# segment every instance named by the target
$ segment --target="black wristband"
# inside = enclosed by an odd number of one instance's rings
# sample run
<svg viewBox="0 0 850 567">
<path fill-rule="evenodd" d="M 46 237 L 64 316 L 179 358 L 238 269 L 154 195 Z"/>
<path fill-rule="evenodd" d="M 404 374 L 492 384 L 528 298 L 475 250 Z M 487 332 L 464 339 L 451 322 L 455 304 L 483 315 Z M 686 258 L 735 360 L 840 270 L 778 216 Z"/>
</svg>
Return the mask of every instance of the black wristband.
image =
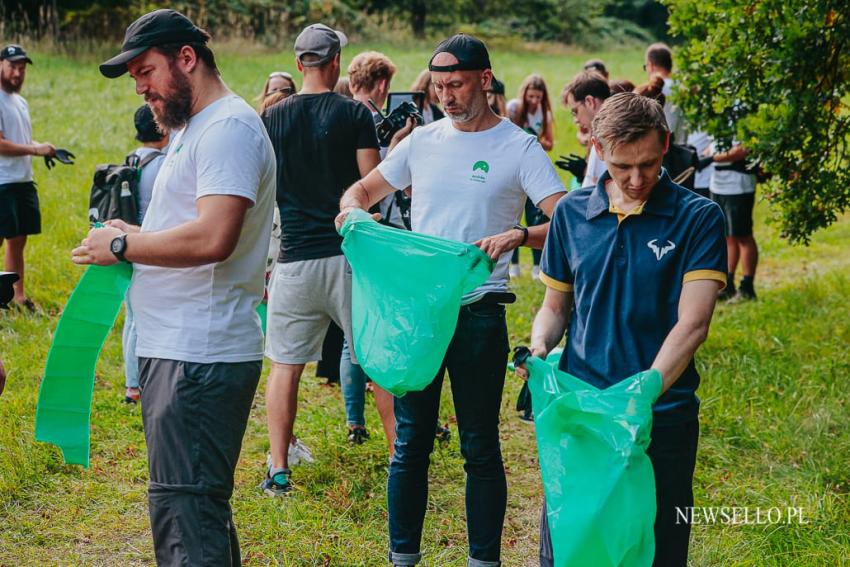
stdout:
<svg viewBox="0 0 850 567">
<path fill-rule="evenodd" d="M 529 232 L 527 227 L 517 224 L 512 227 L 514 229 L 521 230 L 523 233 L 523 238 L 519 246 L 521 246 L 525 245 L 528 239 Z"/>
</svg>

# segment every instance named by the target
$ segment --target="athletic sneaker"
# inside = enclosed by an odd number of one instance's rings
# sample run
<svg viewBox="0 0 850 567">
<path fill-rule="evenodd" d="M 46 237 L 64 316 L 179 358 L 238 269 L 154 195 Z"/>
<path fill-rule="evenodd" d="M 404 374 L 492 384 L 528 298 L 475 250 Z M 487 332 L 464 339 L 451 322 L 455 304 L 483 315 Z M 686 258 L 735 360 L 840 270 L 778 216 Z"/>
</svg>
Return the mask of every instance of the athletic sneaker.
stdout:
<svg viewBox="0 0 850 567">
<path fill-rule="evenodd" d="M 125 393 L 124 404 L 137 404 L 140 400 L 140 392 L 139 388 L 133 388 L 127 387 Z"/>
<path fill-rule="evenodd" d="M 509 270 L 509 274 L 510 278 L 515 278 L 520 277 L 521 273 L 521 269 L 519 265 L 517 264 L 510 264 Z"/>
<path fill-rule="evenodd" d="M 526 410 L 519 414 L 519 418 L 523 423 L 532 424 L 534 423 L 534 417 L 530 407 Z"/>
<path fill-rule="evenodd" d="M 371 438 L 368 432 L 365 427 L 354 426 L 349 428 L 347 438 L 349 444 L 354 445 L 360 445 Z"/>
<path fill-rule="evenodd" d="M 733 297 L 728 300 L 728 303 L 733 304 L 748 301 L 753 301 L 758 300 L 754 289 L 750 288 L 748 289 L 743 286 L 741 286 Z"/>
<path fill-rule="evenodd" d="M 299 439 L 295 438 L 293 443 L 290 443 L 288 451 L 288 462 L 291 467 L 303 462 L 310 464 L 314 463 L 314 458 L 310 449 Z"/>
<path fill-rule="evenodd" d="M 273 475 L 270 469 L 267 469 L 265 478 L 259 486 L 267 495 L 274 497 L 283 497 L 292 491 L 292 485 L 290 481 L 291 473 L 290 469 L 276 469 Z"/>
</svg>

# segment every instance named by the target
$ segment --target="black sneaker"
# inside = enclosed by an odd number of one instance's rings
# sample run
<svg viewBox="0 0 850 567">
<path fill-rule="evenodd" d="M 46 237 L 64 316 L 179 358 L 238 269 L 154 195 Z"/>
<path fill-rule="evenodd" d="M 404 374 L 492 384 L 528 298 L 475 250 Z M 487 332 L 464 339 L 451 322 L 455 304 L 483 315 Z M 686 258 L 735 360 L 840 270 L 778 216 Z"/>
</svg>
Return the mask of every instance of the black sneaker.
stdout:
<svg viewBox="0 0 850 567">
<path fill-rule="evenodd" d="M 737 303 L 748 301 L 753 301 L 758 300 L 754 289 L 750 288 L 748 289 L 742 286 L 738 290 L 734 297 L 731 298 L 728 302 L 732 304 Z"/>
<path fill-rule="evenodd" d="M 735 287 L 727 285 L 728 286 L 718 293 L 718 301 L 728 301 L 732 299 L 736 296 L 737 292 Z"/>
<path fill-rule="evenodd" d="M 274 475 L 270 475 L 270 471 L 267 468 L 266 477 L 259 486 L 267 495 L 274 497 L 284 497 L 292 491 L 292 485 L 290 481 L 291 473 L 290 469 L 279 469 Z"/>
<path fill-rule="evenodd" d="M 525 411 L 519 415 L 520 421 L 530 424 L 534 424 L 534 417 L 532 412 L 530 408 Z"/>
<path fill-rule="evenodd" d="M 360 445 L 371 438 L 368 432 L 365 427 L 358 427 L 350 427 L 349 429 L 347 438 L 350 445 Z"/>
</svg>

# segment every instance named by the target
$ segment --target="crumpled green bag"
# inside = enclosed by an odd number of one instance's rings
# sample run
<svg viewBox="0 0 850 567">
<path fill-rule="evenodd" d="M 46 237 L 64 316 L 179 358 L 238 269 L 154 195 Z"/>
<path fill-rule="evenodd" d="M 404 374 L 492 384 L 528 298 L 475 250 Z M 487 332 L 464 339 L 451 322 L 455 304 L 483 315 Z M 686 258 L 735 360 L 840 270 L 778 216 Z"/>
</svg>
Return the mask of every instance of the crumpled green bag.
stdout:
<svg viewBox="0 0 850 567">
<path fill-rule="evenodd" d="M 662 379 L 658 370 L 644 371 L 602 390 L 558 369 L 559 353 L 545 361 L 535 357 L 527 359 L 539 458 L 547 507 L 547 513 L 556 567 L 591 565 L 595 567 L 635 567 L 652 565 L 655 553 L 654 524 L 656 513 L 656 494 L 653 468 L 647 452 L 652 424 L 652 405 L 661 393 Z"/>
<path fill-rule="evenodd" d="M 456 327 L 462 296 L 474 290 L 487 280 L 493 268 L 493 261 L 476 246 L 388 227 L 380 224 L 364 211 L 355 210 L 349 214 L 339 233 L 344 237 L 342 249 L 352 268 L 352 322 L 353 346 L 359 363 L 370 378 L 381 387 L 397 396 L 401 396 L 410 391 L 420 391 L 432 382 L 440 368 Z"/>
<path fill-rule="evenodd" d="M 44 375 L 40 387 L 35 420 L 35 438 L 39 441 L 52 443 L 60 447 L 65 463 L 89 466 L 91 405 L 95 376 L 95 367 L 104 343 L 114 324 L 122 305 L 132 274 L 132 264 L 119 263 L 109 266 L 89 266 L 73 291 L 60 317 L 48 355 Z"/>
</svg>

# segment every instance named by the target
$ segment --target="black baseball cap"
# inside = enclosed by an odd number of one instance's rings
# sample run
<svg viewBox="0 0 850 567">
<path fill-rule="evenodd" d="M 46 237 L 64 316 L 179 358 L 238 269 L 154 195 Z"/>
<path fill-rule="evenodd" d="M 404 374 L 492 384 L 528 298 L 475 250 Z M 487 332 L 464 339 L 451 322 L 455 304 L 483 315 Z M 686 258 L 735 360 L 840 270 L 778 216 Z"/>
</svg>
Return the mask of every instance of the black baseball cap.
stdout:
<svg viewBox="0 0 850 567">
<path fill-rule="evenodd" d="M 429 70 L 433 72 L 450 72 L 462 70 L 481 70 L 491 68 L 488 50 L 482 41 L 472 36 L 460 33 L 449 38 L 440 43 L 435 50 L 429 63 Z M 433 59 L 441 52 L 450 53 L 458 60 L 457 64 L 445 66 L 433 66 Z"/>
<path fill-rule="evenodd" d="M 23 60 L 30 64 L 34 63 L 27 55 L 24 49 L 20 45 L 14 44 L 9 44 L 0 51 L 0 60 L 6 60 L 14 62 Z"/>
<path fill-rule="evenodd" d="M 206 44 L 209 37 L 205 32 L 196 26 L 184 15 L 174 10 L 168 9 L 159 9 L 142 16 L 132 23 L 126 30 L 121 53 L 101 64 L 99 68 L 102 74 L 108 78 L 116 78 L 127 72 L 127 63 L 151 47 L 174 43 L 191 44 Z"/>
</svg>

